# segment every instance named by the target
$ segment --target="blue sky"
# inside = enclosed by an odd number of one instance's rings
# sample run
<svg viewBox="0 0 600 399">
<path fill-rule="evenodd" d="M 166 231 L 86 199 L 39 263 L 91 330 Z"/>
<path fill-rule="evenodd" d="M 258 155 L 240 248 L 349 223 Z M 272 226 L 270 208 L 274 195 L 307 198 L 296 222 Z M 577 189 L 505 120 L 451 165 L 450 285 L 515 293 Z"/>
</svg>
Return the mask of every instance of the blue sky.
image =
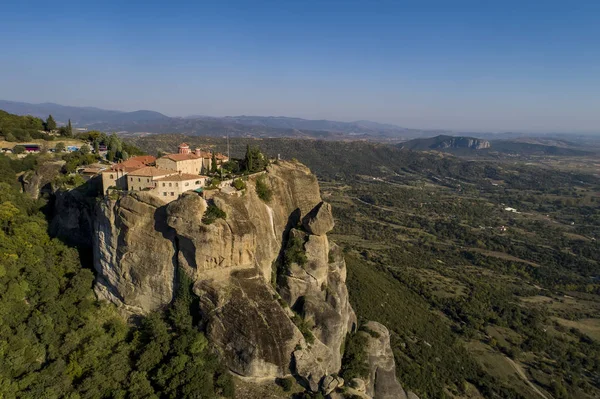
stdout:
<svg viewBox="0 0 600 399">
<path fill-rule="evenodd" d="M 61 104 L 126 110 L 151 109 L 171 115 L 279 115 L 342 120 L 368 119 L 410 127 L 497 131 L 600 132 L 600 1 L 459 1 L 311 1 L 255 1 L 138 2 L 7 1 L 0 11 L 0 99 L 31 102 L 56 102 Z"/>
</svg>

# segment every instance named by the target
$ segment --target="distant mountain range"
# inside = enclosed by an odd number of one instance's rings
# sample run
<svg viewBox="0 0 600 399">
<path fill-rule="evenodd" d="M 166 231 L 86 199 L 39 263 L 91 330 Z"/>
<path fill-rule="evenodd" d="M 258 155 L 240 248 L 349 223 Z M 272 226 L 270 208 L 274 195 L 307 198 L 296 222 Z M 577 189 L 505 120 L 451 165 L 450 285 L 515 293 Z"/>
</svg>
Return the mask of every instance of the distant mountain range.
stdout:
<svg viewBox="0 0 600 399">
<path fill-rule="evenodd" d="M 60 123 L 65 123 L 70 119 L 74 126 L 107 131 L 114 131 L 131 134 L 138 133 L 181 133 L 191 135 L 221 136 L 225 135 L 245 137 L 290 137 L 330 139 L 373 139 L 401 141 L 410 138 L 438 134 L 442 131 L 409 129 L 394 125 L 362 120 L 351 122 L 344 122 L 325 120 L 311 120 L 288 117 L 260 116 L 238 116 L 214 117 L 199 115 L 184 117 L 170 117 L 155 111 L 143 110 L 128 112 L 109 110 L 92 107 L 78 107 L 49 103 L 34 104 L 0 100 L 0 109 L 19 115 L 30 115 L 45 118 L 50 114 Z"/>
</svg>

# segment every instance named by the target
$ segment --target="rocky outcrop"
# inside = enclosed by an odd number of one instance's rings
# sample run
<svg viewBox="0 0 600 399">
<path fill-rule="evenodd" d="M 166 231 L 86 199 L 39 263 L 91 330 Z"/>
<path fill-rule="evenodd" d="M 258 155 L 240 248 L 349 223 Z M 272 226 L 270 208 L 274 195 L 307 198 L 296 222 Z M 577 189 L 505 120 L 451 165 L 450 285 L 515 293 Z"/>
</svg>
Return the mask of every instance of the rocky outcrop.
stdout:
<svg viewBox="0 0 600 399">
<path fill-rule="evenodd" d="M 231 371 L 250 380 L 294 375 L 308 390 L 332 393 L 344 382 L 336 374 L 341 368 L 341 352 L 347 333 L 355 329 L 356 317 L 348 299 L 346 284 L 346 267 L 342 252 L 326 235 L 334 226 L 330 205 L 321 200 L 317 180 L 304 165 L 292 162 L 280 162 L 270 166 L 266 173 L 249 177 L 245 193 L 239 197 L 216 192 L 208 201 L 194 193 L 188 193 L 167 205 L 151 195 L 141 192 L 114 199 L 105 198 L 98 208 L 94 223 L 94 261 L 97 272 L 96 291 L 99 297 L 113 302 L 130 315 L 143 314 L 162 308 L 171 302 L 177 287 L 174 282 L 177 273 L 185 273 L 193 280 L 193 292 L 198 296 L 202 328 L 211 342 L 220 349 L 224 360 Z M 393 393 L 393 357 L 387 358 L 386 349 L 373 346 L 373 390 Z M 226 217 L 207 224 L 202 218 L 210 205 L 225 211 Z M 259 177 L 273 193 L 269 202 L 260 199 L 255 188 Z"/>
<path fill-rule="evenodd" d="M 303 223 L 304 228 L 310 233 L 316 235 L 324 235 L 332 230 L 334 226 L 334 222 L 331 205 L 327 203 L 321 202 L 304 218 Z"/>
<path fill-rule="evenodd" d="M 88 251 L 93 247 L 94 227 L 94 217 L 96 206 L 96 199 L 88 196 L 77 190 L 71 190 L 65 191 L 61 190 L 55 192 L 52 200 L 54 203 L 54 214 L 49 225 L 49 229 L 51 236 L 59 238 L 66 243 Z"/>
<path fill-rule="evenodd" d="M 173 232 L 166 223 L 166 210 L 163 203 L 150 194 L 141 192 L 125 196 L 117 200 L 105 199 L 99 206 L 94 222 L 94 263 L 97 273 L 95 291 L 99 298 L 108 300 L 116 304 L 129 315 L 140 314 L 160 309 L 172 301 L 175 273 L 174 262 L 176 255 Z"/>
<path fill-rule="evenodd" d="M 52 182 L 59 174 L 61 169 L 64 164 L 64 161 L 53 162 L 45 162 L 37 167 L 35 171 L 32 171 L 22 174 L 19 179 L 22 185 L 23 191 L 35 199 L 38 199 L 40 195 L 53 193 Z"/>
<path fill-rule="evenodd" d="M 407 397 L 419 399 L 414 393 L 405 391 L 397 380 L 396 375 L 394 356 L 390 344 L 390 334 L 387 328 L 381 324 L 373 321 L 366 323 L 358 334 L 363 334 L 367 339 L 367 344 L 366 348 L 369 368 L 369 376 L 365 383 L 365 393 L 369 396 L 376 399 L 406 399 Z"/>
</svg>

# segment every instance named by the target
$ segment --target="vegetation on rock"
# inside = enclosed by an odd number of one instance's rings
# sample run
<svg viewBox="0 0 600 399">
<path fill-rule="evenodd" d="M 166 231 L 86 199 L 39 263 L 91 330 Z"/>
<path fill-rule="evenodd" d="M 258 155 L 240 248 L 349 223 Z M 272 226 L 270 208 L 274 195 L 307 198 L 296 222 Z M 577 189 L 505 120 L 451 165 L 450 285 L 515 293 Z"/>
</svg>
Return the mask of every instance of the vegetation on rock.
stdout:
<svg viewBox="0 0 600 399">
<path fill-rule="evenodd" d="M 266 176 L 264 175 L 260 175 L 256 180 L 256 192 L 259 198 L 264 201 L 269 203 L 272 197 L 272 191 L 271 189 L 266 181 Z"/>
</svg>

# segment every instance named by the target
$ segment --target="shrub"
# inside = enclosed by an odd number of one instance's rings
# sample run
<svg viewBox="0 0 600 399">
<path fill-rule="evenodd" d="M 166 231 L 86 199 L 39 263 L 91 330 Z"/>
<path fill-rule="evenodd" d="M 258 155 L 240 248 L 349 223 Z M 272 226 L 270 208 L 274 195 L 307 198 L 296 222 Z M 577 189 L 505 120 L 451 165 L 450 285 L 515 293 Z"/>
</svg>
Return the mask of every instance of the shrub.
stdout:
<svg viewBox="0 0 600 399">
<path fill-rule="evenodd" d="M 306 265 L 307 261 L 306 253 L 305 252 L 303 242 L 299 237 L 291 237 L 288 241 L 286 249 L 284 253 L 284 264 L 286 268 L 290 267 L 293 262 L 301 266 Z"/>
<path fill-rule="evenodd" d="M 65 146 L 64 142 L 58 142 L 55 147 L 55 152 L 59 153 L 64 151 L 66 147 Z"/>
<path fill-rule="evenodd" d="M 23 154 L 25 151 L 25 147 L 21 145 L 16 145 L 13 149 L 13 153 L 16 154 Z"/>
<path fill-rule="evenodd" d="M 263 175 L 256 180 L 256 190 L 258 197 L 262 200 L 266 202 L 270 201 L 272 197 L 272 191 L 265 181 L 266 177 Z"/>
<path fill-rule="evenodd" d="M 367 363 L 366 354 L 367 337 L 362 334 L 355 333 L 353 334 L 349 334 L 346 340 L 344 354 L 342 364 L 341 376 L 347 381 L 351 380 L 353 378 L 367 378 L 369 374 L 369 367 Z"/>
<path fill-rule="evenodd" d="M 215 205 L 214 204 L 210 204 L 205 212 L 204 217 L 203 215 L 202 221 L 203 223 L 208 225 L 213 223 L 215 220 L 219 218 L 224 219 L 226 218 L 226 213 Z"/>
<path fill-rule="evenodd" d="M 277 378 L 276 380 L 276 384 L 280 386 L 285 392 L 289 392 L 292 389 L 294 381 L 293 378 L 289 377 L 287 378 Z"/>
<path fill-rule="evenodd" d="M 237 189 L 238 191 L 242 190 L 246 188 L 246 183 L 240 178 L 238 178 L 233 181 L 233 187 Z"/>
<path fill-rule="evenodd" d="M 295 313 L 292 319 L 293 322 L 302 334 L 304 337 L 307 343 L 311 345 L 315 342 L 315 338 L 313 334 L 312 333 L 311 328 L 308 324 L 299 314 Z"/>
</svg>

